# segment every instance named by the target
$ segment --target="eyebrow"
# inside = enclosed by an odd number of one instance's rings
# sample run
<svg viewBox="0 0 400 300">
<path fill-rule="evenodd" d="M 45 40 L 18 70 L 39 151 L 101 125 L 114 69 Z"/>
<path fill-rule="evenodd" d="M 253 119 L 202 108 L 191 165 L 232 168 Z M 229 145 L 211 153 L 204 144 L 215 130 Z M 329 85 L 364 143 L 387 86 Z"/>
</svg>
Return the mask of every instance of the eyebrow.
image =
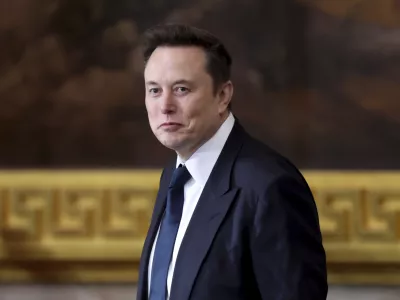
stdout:
<svg viewBox="0 0 400 300">
<path fill-rule="evenodd" d="M 181 84 L 185 84 L 189 85 L 193 84 L 193 82 L 188 80 L 182 79 L 174 81 L 172 85 Z M 146 85 L 160 85 L 157 82 L 153 81 L 148 81 L 147 80 Z"/>
<path fill-rule="evenodd" d="M 174 82 L 173 81 L 173 85 L 180 84 L 185 84 L 189 85 L 193 84 L 193 82 L 188 80 L 180 79 L 182 80 L 178 80 Z"/>
</svg>

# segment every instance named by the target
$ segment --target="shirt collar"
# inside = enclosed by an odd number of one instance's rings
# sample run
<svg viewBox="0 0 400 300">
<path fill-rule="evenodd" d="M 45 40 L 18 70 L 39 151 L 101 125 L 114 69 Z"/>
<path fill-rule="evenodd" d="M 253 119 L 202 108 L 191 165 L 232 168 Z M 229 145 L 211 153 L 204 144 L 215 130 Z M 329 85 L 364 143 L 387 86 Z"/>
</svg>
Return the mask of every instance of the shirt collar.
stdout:
<svg viewBox="0 0 400 300">
<path fill-rule="evenodd" d="M 179 166 L 179 164 L 184 164 L 187 168 L 195 182 L 199 184 L 204 187 L 219 156 L 234 125 L 235 119 L 231 112 L 228 117 L 220 127 L 213 137 L 211 138 L 198 149 L 186 162 L 178 155 L 177 159 L 176 166 Z"/>
</svg>

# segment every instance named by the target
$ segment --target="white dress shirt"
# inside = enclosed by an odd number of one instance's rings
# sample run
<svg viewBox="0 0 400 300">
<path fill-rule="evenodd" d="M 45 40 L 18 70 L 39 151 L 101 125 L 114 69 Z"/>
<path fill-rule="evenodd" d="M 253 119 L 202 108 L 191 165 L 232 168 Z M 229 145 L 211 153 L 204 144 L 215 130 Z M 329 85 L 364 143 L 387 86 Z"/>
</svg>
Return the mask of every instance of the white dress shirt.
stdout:
<svg viewBox="0 0 400 300">
<path fill-rule="evenodd" d="M 186 166 L 192 177 L 184 186 L 184 201 L 182 215 L 175 242 L 172 256 L 167 279 L 167 283 L 168 299 L 169 299 L 170 292 L 175 265 L 180 246 L 196 206 L 213 168 L 220 154 L 233 127 L 235 120 L 231 112 L 228 117 L 215 134 L 214 136 L 205 143 L 186 161 L 182 160 L 178 155 L 176 165 L 178 167 L 180 163 Z M 153 244 L 148 267 L 148 291 L 150 294 L 151 278 L 151 273 L 155 247 L 159 232 L 158 232 Z"/>
</svg>

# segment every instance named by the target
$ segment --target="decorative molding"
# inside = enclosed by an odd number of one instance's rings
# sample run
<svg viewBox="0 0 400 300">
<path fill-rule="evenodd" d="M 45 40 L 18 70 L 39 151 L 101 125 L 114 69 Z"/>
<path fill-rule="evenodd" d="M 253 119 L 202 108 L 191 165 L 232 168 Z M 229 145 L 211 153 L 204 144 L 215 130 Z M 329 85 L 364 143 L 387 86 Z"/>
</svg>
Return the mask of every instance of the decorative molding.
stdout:
<svg viewBox="0 0 400 300">
<path fill-rule="evenodd" d="M 143 243 L 149 223 L 153 205 L 157 192 L 160 172 L 155 170 L 106 171 L 0 171 L 0 281 L 24 282 L 135 282 L 137 278 L 138 264 Z M 305 176 L 315 196 L 328 260 L 330 283 L 381 284 L 400 284 L 400 172 L 348 172 L 304 171 Z"/>
<path fill-rule="evenodd" d="M 329 282 L 340 284 L 400 284 L 400 172 L 333 172 L 309 171 L 304 173 L 307 180 L 313 191 L 318 208 L 322 233 L 328 261 Z"/>
<path fill-rule="evenodd" d="M 0 281 L 30 281 L 43 280 L 67 282 L 118 281 L 137 281 L 137 269 L 143 243 L 151 215 L 153 203 L 157 194 L 159 171 L 123 172 L 101 171 L 29 172 L 4 172 L 0 173 L 0 231 L 2 237 L 0 241 Z"/>
</svg>

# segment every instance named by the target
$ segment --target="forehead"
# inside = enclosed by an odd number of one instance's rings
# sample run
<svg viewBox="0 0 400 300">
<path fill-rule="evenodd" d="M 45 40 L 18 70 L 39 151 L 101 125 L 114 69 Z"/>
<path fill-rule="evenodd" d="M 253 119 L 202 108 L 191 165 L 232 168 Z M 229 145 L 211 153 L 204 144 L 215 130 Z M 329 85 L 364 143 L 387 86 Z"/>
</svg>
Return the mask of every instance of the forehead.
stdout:
<svg viewBox="0 0 400 300">
<path fill-rule="evenodd" d="M 147 63 L 144 74 L 146 80 L 158 81 L 187 79 L 188 80 L 195 80 L 208 75 L 206 71 L 206 55 L 204 50 L 198 47 L 188 46 L 180 47 L 182 46 L 166 46 L 162 47 L 158 47 L 151 55 Z"/>
</svg>

